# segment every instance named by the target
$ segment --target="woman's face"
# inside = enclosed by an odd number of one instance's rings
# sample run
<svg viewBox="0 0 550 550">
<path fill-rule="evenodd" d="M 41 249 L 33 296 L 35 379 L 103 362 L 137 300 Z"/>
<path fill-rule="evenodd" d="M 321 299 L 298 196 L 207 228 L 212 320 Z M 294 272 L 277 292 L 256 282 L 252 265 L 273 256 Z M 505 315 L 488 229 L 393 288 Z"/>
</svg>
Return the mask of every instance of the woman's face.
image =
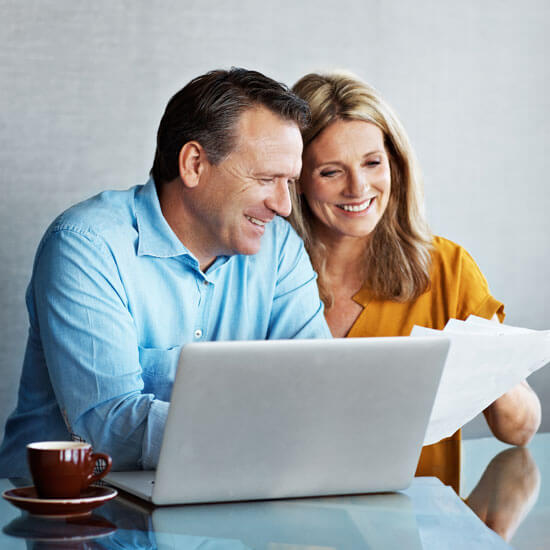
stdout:
<svg viewBox="0 0 550 550">
<path fill-rule="evenodd" d="M 345 237 L 368 238 L 380 220 L 387 206 L 390 194 L 391 180 L 389 160 L 384 145 L 384 137 L 382 131 L 372 123 L 356 120 L 347 121 L 338 120 L 326 128 L 307 147 L 304 152 L 302 173 L 300 179 L 300 189 L 318 222 L 317 228 L 330 237 Z"/>
</svg>

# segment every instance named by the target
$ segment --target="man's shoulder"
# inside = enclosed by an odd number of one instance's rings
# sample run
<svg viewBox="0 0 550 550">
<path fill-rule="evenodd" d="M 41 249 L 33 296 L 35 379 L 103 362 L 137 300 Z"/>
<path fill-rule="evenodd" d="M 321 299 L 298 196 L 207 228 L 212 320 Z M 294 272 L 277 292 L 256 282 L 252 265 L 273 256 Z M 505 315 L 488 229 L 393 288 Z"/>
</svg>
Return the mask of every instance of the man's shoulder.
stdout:
<svg viewBox="0 0 550 550">
<path fill-rule="evenodd" d="M 136 192 L 143 186 L 138 186 L 125 190 L 113 190 L 105 191 L 72 206 L 58 216 L 52 223 L 46 233 L 46 237 L 57 232 L 69 231 L 74 233 L 78 233 L 89 238 L 99 238 L 107 240 L 113 237 L 122 238 L 125 234 L 130 235 L 135 234 L 136 230 L 134 199 Z"/>
</svg>

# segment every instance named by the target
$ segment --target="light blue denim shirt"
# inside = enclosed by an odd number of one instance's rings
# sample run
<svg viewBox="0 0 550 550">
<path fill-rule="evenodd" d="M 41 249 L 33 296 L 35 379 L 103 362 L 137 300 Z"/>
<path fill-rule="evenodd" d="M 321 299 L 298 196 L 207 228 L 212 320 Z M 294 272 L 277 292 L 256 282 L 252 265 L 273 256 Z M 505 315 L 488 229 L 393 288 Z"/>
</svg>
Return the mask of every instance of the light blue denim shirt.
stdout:
<svg viewBox="0 0 550 550">
<path fill-rule="evenodd" d="M 313 270 L 301 241 L 287 222 L 279 217 L 266 226 L 259 254 L 218 257 L 205 273 L 201 272 L 197 260 L 174 234 L 162 214 L 153 180 L 125 191 L 106 191 L 69 209 L 52 223 L 39 245 L 26 297 L 30 326 L 16 409 L 8 419 L 0 453 L 0 478 L 27 474 L 25 445 L 31 441 L 65 439 L 75 435 L 92 443 L 95 449 L 112 455 L 114 469 L 156 468 L 179 352 L 187 342 L 207 340 L 238 340 L 331 337 L 324 319 Z"/>
</svg>

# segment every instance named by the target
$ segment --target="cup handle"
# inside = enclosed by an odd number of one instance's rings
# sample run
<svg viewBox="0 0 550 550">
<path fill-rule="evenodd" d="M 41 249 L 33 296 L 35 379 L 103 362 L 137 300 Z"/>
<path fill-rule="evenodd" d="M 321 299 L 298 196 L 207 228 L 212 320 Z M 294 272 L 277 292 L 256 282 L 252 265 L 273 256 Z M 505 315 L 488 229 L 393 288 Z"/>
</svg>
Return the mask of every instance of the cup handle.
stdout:
<svg viewBox="0 0 550 550">
<path fill-rule="evenodd" d="M 108 454 L 102 453 L 92 453 L 91 458 L 94 463 L 94 471 L 97 464 L 98 459 L 103 459 L 106 463 L 105 468 L 101 471 L 92 475 L 89 479 L 89 484 L 93 483 L 99 480 L 105 476 L 110 470 L 112 465 L 112 458 Z"/>
</svg>

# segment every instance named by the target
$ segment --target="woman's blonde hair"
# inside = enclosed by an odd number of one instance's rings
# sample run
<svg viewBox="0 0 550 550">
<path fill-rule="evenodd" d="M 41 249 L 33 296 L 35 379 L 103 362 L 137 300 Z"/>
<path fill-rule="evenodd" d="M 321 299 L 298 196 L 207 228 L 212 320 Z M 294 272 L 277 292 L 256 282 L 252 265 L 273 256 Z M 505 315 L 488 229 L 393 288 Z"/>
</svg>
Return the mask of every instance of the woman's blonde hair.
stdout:
<svg viewBox="0 0 550 550">
<path fill-rule="evenodd" d="M 297 95 L 308 102 L 312 116 L 311 125 L 303 131 L 304 150 L 324 129 L 337 120 L 361 120 L 375 124 L 383 132 L 386 150 L 389 158 L 391 177 L 391 190 L 388 205 L 381 219 L 373 231 L 367 246 L 364 268 L 365 284 L 374 298 L 404 302 L 416 298 L 429 287 L 430 278 L 432 234 L 424 218 L 422 180 L 413 151 L 405 131 L 397 116 L 376 90 L 349 73 L 311 74 L 302 77 L 292 88 Z M 334 302 L 326 281 L 326 248 L 314 234 L 312 222 L 313 215 L 306 201 L 297 188 L 291 187 L 293 209 L 289 220 L 303 239 L 318 276 L 320 293 L 327 309 Z"/>
</svg>

